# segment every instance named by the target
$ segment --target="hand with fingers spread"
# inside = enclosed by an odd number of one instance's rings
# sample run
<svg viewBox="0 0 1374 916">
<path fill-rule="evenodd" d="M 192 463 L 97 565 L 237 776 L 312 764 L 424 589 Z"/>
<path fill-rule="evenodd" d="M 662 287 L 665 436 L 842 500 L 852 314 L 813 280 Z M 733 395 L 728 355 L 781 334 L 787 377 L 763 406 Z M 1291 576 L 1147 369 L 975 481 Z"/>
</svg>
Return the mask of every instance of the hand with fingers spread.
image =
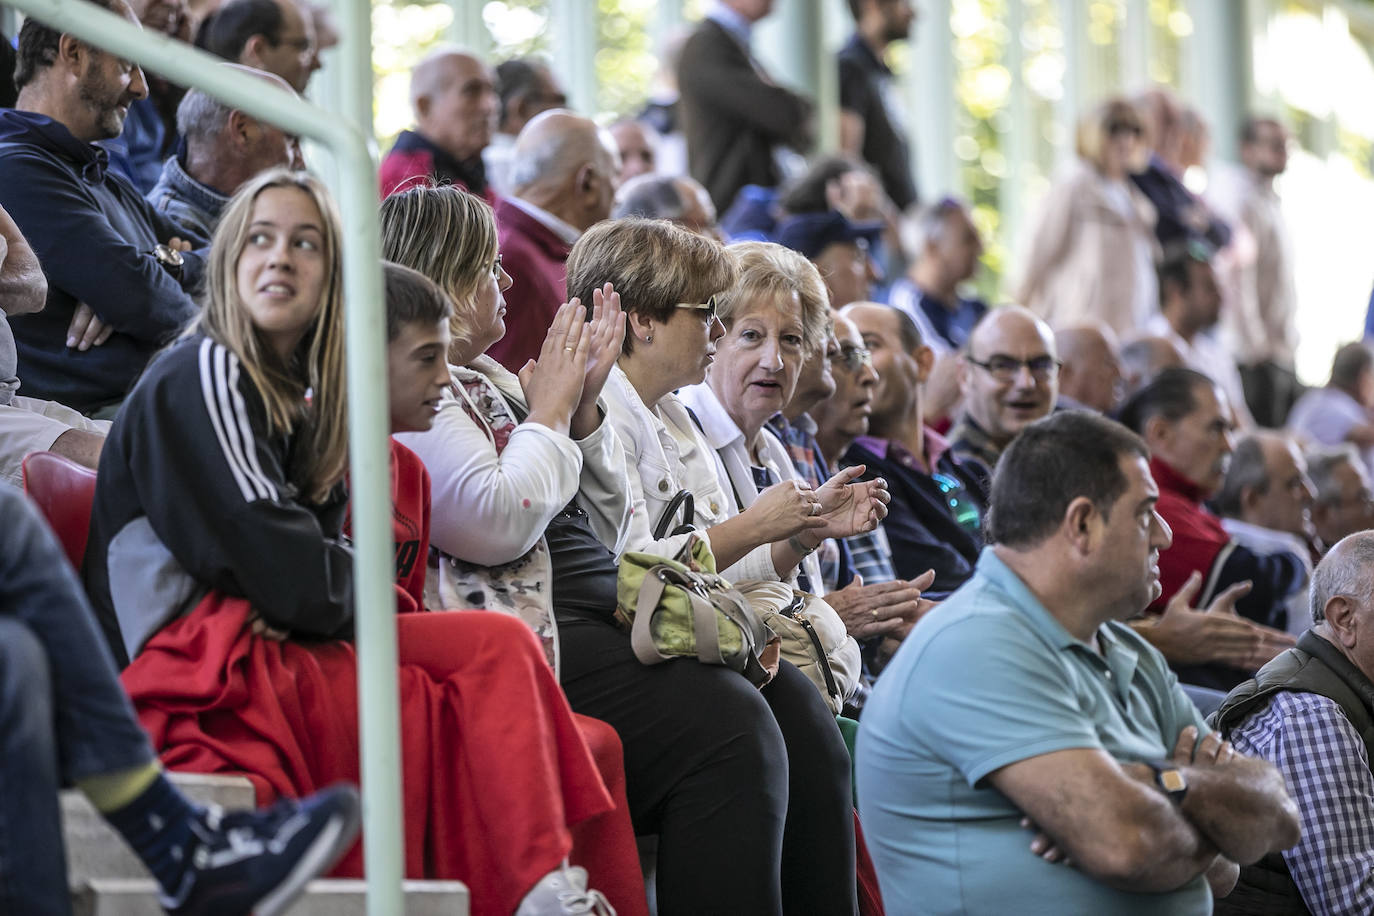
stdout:
<svg viewBox="0 0 1374 916">
<path fill-rule="evenodd" d="M 930 570 L 913 580 L 898 580 L 867 585 L 856 575 L 854 581 L 842 589 L 827 593 L 825 599 L 842 619 L 849 635 L 859 641 L 881 635 L 901 640 L 922 616 L 935 606 L 935 602 L 922 599 L 921 594 L 934 580 L 934 570 Z"/>
<path fill-rule="evenodd" d="M 739 517 L 749 519 L 751 529 L 760 543 L 770 543 L 784 540 L 803 531 L 819 527 L 825 523 L 818 517 L 819 501 L 815 491 L 803 481 L 789 480 L 769 487 L 760 492 L 754 503 L 741 513 Z"/>
<path fill-rule="evenodd" d="M 609 282 L 601 288 L 594 291 L 592 315 L 589 323 L 590 335 L 582 394 L 571 424 L 573 438 L 583 439 L 594 430 L 600 421 L 596 405 L 597 400 L 611 371 L 621 353 L 626 326 L 619 295 Z"/>
<path fill-rule="evenodd" d="M 1143 621 L 1136 624 L 1137 631 L 1163 653 L 1172 665 L 1217 663 L 1253 671 L 1296 642 L 1293 637 L 1280 631 L 1262 626 L 1239 616 L 1235 609 L 1236 602 L 1250 591 L 1250 582 L 1238 583 L 1224 590 L 1204 612 L 1190 606 L 1201 585 L 1202 575 L 1195 571 L 1167 604 L 1162 614 L 1153 621 Z"/>
<path fill-rule="evenodd" d="M 569 433 L 570 419 L 582 395 L 592 328 L 585 321 L 585 309 L 578 299 L 574 298 L 560 307 L 546 336 L 538 360 L 531 360 L 519 371 L 519 379 L 529 407 L 528 419 L 565 434 Z"/>
<path fill-rule="evenodd" d="M 878 478 L 871 480 L 857 480 L 866 470 L 865 465 L 856 465 L 837 472 L 816 491 L 820 504 L 819 518 L 824 519 L 824 526 L 817 529 L 807 537 L 847 537 L 860 532 L 873 531 L 887 514 L 887 507 L 890 497 L 885 480 Z"/>
<path fill-rule="evenodd" d="M 113 332 L 113 327 L 100 319 L 86 303 L 78 303 L 67 331 L 66 346 L 84 352 L 95 346 L 100 346 L 107 341 Z"/>
</svg>

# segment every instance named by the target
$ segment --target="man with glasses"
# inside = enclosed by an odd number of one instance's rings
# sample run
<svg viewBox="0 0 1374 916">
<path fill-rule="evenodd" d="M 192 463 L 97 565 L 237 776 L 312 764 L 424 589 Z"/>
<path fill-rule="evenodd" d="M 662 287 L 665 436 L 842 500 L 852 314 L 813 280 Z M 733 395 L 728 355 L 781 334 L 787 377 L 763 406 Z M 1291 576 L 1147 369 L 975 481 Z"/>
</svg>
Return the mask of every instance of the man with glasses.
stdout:
<svg viewBox="0 0 1374 916">
<path fill-rule="evenodd" d="M 294 0 L 230 0 L 202 23 L 197 33 L 196 45 L 227 60 L 281 76 L 297 92 L 303 94 L 312 75 L 320 66 L 312 16 L 305 15 Z"/>
<path fill-rule="evenodd" d="M 481 154 L 491 186 L 499 195 L 510 193 L 509 173 L 516 138 L 530 120 L 544 111 L 569 107 L 566 92 L 546 61 L 532 57 L 512 58 L 497 65 L 495 69 L 496 89 L 499 95 L 499 108 L 495 132 Z"/>
<path fill-rule="evenodd" d="M 964 410 L 949 434 L 954 455 L 971 466 L 989 482 L 1002 452 L 1025 426 L 1050 414 L 1058 398 L 1058 372 L 1060 367 L 1053 334 L 1046 323 L 1023 306 L 1006 306 L 990 311 L 971 333 L 960 374 Z"/>
<path fill-rule="evenodd" d="M 845 378 L 851 411 L 848 415 L 841 402 L 827 418 L 826 440 L 836 441 L 830 423 L 844 424 L 852 433 L 860 427 L 851 413 L 861 413 L 868 387 L 871 391 L 867 434 L 856 435 L 841 459 L 841 465 L 865 464 L 865 477 L 886 479 L 891 497 L 884 526 L 896 575 L 911 580 L 932 569 L 935 578 L 927 590 L 927 597 L 946 595 L 971 576 L 982 542 L 980 527 L 987 494 L 980 475 L 962 462 L 946 441 L 924 424 L 922 389 L 932 367 L 933 355 L 906 314 L 889 306 L 859 302 L 842 311 L 860 333 L 863 346 L 869 351 L 875 380 Z"/>
<path fill-rule="evenodd" d="M 1320 543 L 1329 547 L 1350 534 L 1374 527 L 1374 495 L 1365 465 L 1354 446 L 1348 444 L 1307 453 L 1308 473 L 1316 493 L 1311 510 L 1312 525 Z"/>
<path fill-rule="evenodd" d="M 847 630 L 865 650 L 865 659 L 871 662 L 887 638 L 899 642 L 929 606 L 921 602 L 921 586 L 897 578 L 891 563 L 891 549 L 880 524 L 874 531 L 823 541 L 818 553 L 826 592 L 825 597 L 844 622 Z M 825 349 L 810 354 L 800 371 L 794 393 L 784 410 L 766 423 L 784 445 L 797 471 L 810 486 L 818 489 L 839 467 L 826 458 L 816 438 L 819 427 L 811 413 L 824 406 L 836 393 L 840 375 L 852 376 L 855 350 L 853 337 L 842 363 L 842 346 L 833 330 L 827 337 Z M 837 329 L 841 321 L 849 327 L 847 333 L 857 336 L 851 323 L 832 314 Z M 859 365 L 871 372 L 871 366 Z"/>
</svg>

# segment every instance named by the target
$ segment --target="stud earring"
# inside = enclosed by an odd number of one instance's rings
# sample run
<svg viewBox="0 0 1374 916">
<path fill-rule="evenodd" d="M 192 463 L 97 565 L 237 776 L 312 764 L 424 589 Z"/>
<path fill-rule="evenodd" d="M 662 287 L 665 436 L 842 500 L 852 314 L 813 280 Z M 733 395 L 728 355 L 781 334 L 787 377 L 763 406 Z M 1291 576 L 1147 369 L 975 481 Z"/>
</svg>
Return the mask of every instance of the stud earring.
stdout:
<svg viewBox="0 0 1374 916">
<path fill-rule="evenodd" d="M 653 339 L 653 335 L 647 335 L 645 339 L 645 343 L 651 343 Z"/>
</svg>

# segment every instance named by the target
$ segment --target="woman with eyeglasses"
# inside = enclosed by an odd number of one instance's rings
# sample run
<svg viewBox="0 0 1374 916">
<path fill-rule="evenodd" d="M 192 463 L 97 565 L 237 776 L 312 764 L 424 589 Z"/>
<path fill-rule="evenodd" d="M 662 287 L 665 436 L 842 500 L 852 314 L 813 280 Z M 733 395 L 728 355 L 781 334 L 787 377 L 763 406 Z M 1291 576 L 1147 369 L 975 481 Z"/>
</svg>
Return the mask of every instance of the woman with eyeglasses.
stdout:
<svg viewBox="0 0 1374 916">
<path fill-rule="evenodd" d="M 1043 203 L 1032 231 L 1018 289 L 1017 300 L 1057 327 L 1093 319 L 1107 323 L 1121 337 L 1140 329 L 1158 307 L 1156 268 L 1159 252 L 1154 232 L 1156 211 L 1129 177 L 1144 167 L 1148 153 L 1142 120 L 1136 109 L 1123 98 L 1108 98 L 1080 121 L 1077 134 L 1077 159 L 1055 183 Z"/>
<path fill-rule="evenodd" d="M 644 829 L 677 835 L 692 821 L 695 847 L 660 848 L 658 867 L 659 912 L 853 913 L 856 906 L 854 839 L 847 754 L 830 711 L 809 681 L 787 661 L 761 691 L 727 669 L 679 660 L 648 668 L 638 663 L 623 632 L 599 620 L 559 619 L 565 661 L 562 681 L 574 708 L 612 722 L 626 742 L 632 811 Z M 652 531 L 679 490 L 694 494 L 696 528 L 705 535 L 726 578 L 791 579 L 800 559 L 811 551 L 795 542 L 837 527 L 836 517 L 869 497 L 870 488 L 833 485 L 823 492 L 793 481 L 787 472 L 761 491 L 751 479 L 743 512 L 718 468 L 714 445 L 673 391 L 701 383 L 729 332 L 717 309 L 728 309 L 740 283 L 738 262 L 731 250 L 662 221 L 629 219 L 597 224 L 579 239 L 568 260 L 568 293 L 576 295 L 612 282 L 625 303 L 627 330 L 621 355 L 604 390 L 608 416 L 625 448 L 633 508 L 626 548 L 672 555 L 686 535 L 655 539 Z M 806 331 L 801 330 L 801 305 L 789 277 L 766 270 L 773 295 L 760 293 L 748 308 L 786 325 L 791 355 L 776 411 L 791 393 L 805 345 L 818 344 L 826 310 L 824 289 L 809 262 L 787 251 L 810 269 Z M 703 819 L 682 806 L 701 792 L 717 813 Z M 753 814 L 728 811 L 746 796 Z M 737 734 L 734 750 L 720 741 L 731 730 Z M 779 353 L 776 333 L 762 347 Z M 627 735 L 643 736 L 651 755 Z M 677 748 L 697 748 L 679 761 Z"/>
</svg>

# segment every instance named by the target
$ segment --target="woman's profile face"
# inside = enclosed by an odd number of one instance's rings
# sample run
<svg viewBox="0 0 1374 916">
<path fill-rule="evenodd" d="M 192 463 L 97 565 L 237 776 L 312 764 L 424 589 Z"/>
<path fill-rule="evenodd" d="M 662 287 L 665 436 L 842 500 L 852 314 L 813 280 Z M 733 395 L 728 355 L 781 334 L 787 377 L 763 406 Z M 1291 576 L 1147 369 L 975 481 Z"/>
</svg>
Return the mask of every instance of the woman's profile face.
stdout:
<svg viewBox="0 0 1374 916">
<path fill-rule="evenodd" d="M 747 434 L 754 432 L 773 414 L 782 410 L 794 392 L 799 370 L 805 358 L 805 340 L 800 299 L 795 290 L 781 295 L 761 294 L 745 303 L 718 344 L 715 361 L 710 373 L 710 385 L 736 424 Z"/>
<path fill-rule="evenodd" d="M 688 308 L 684 306 L 674 310 L 668 321 L 656 325 L 652 343 L 642 345 L 643 352 L 650 357 L 655 368 L 672 390 L 702 382 L 714 358 L 717 341 L 725 334 L 725 329 L 715 314 L 714 308 Z"/>
<path fill-rule="evenodd" d="M 312 197 L 302 189 L 291 187 L 270 187 L 261 192 L 253 203 L 247 236 L 236 266 L 236 276 L 239 298 L 249 313 L 253 325 L 283 360 L 287 360 L 314 320 L 320 308 L 325 283 L 324 220 Z"/>
<path fill-rule="evenodd" d="M 514 280 L 503 270 L 499 253 L 493 256 L 476 291 L 474 305 L 474 342 L 479 348 L 474 355 L 480 354 L 504 337 L 506 330 L 504 322 L 506 307 L 503 292 L 512 286 Z"/>
</svg>

